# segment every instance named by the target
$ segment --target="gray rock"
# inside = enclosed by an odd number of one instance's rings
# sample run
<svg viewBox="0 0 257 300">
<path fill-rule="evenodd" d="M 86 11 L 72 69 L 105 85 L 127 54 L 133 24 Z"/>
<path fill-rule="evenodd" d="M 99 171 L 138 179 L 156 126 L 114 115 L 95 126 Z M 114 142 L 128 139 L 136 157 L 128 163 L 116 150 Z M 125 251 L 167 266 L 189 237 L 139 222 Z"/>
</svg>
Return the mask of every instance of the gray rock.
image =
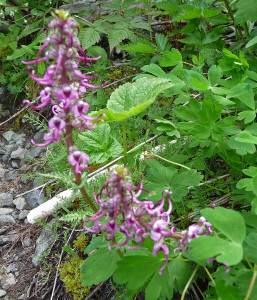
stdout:
<svg viewBox="0 0 257 300">
<path fill-rule="evenodd" d="M 43 150 L 43 148 L 38 147 L 34 147 L 30 150 L 29 155 L 32 156 L 34 158 L 39 157 L 41 153 Z"/>
<path fill-rule="evenodd" d="M 29 237 L 30 236 L 26 236 L 23 241 L 23 244 L 25 247 L 29 247 L 31 245 L 31 241 Z"/>
<path fill-rule="evenodd" d="M 4 298 L 2 297 L 6 296 L 7 292 L 1 289 L 0 290 L 0 298 Z"/>
<path fill-rule="evenodd" d="M 15 180 L 18 176 L 15 172 L 16 171 L 11 171 L 7 173 L 6 173 L 5 177 L 7 181 Z"/>
<path fill-rule="evenodd" d="M 25 157 L 26 156 L 26 152 L 28 152 L 23 148 L 19 147 L 19 148 L 11 153 L 11 159 L 21 159 Z"/>
<path fill-rule="evenodd" d="M 2 235 L 7 231 L 8 227 L 9 226 L 3 226 L 1 227 L 0 228 L 0 237 Z"/>
<path fill-rule="evenodd" d="M 13 161 L 11 163 L 12 167 L 17 169 L 18 167 L 19 169 L 19 166 L 17 162 Z"/>
<path fill-rule="evenodd" d="M 14 212 L 14 209 L 10 208 L 0 208 L 0 215 L 6 215 L 10 214 Z"/>
<path fill-rule="evenodd" d="M 13 197 L 11 193 L 1 193 L 0 196 L 0 207 L 4 207 L 12 205 L 13 201 Z"/>
<path fill-rule="evenodd" d="M 8 170 L 1 168 L 0 169 L 0 179 L 4 180 L 3 179 L 5 178 L 5 174 Z"/>
<path fill-rule="evenodd" d="M 44 136 L 47 132 L 48 131 L 39 131 L 41 132 L 37 132 L 33 138 L 34 142 L 38 143 L 42 140 Z"/>
<path fill-rule="evenodd" d="M 26 219 L 27 216 L 29 212 L 29 210 L 24 210 L 20 212 L 19 217 L 18 215 L 19 220 L 23 220 Z"/>
<path fill-rule="evenodd" d="M 20 197 L 18 199 L 17 197 L 14 201 L 13 199 L 13 202 L 18 210 L 22 210 L 26 204 L 25 199 L 26 198 Z"/>
<path fill-rule="evenodd" d="M 23 140 L 25 140 L 26 135 L 24 133 L 20 133 L 19 135 L 19 133 L 15 133 L 15 134 L 12 138 L 13 141 L 17 142 Z"/>
<path fill-rule="evenodd" d="M 52 230 L 52 229 L 44 227 L 41 232 L 41 233 L 36 242 L 36 248 L 35 253 L 32 260 L 33 265 L 37 267 L 39 263 L 39 258 L 49 247 L 55 240 L 55 236 Z M 52 220 L 48 225 L 52 228 L 54 224 L 54 223 Z"/>
<path fill-rule="evenodd" d="M 2 157 L 3 162 L 5 162 L 5 164 L 8 160 L 8 155 L 9 157 L 8 153 L 5 153 Z"/>
<path fill-rule="evenodd" d="M 13 272 L 17 272 L 19 269 L 15 263 L 12 263 L 6 267 L 6 272 L 8 273 Z"/>
<path fill-rule="evenodd" d="M 1 275 L 0 279 L 1 283 L 3 289 L 7 289 L 11 286 L 15 284 L 16 284 L 16 280 L 14 275 L 11 273 L 7 274 L 5 274 Z"/>
<path fill-rule="evenodd" d="M 16 135 L 14 131 L 8 131 L 4 133 L 3 136 L 9 143 L 12 139 L 13 141 L 14 136 Z"/>
<path fill-rule="evenodd" d="M 15 224 L 15 220 L 12 216 L 8 215 L 0 215 L 0 223 L 6 223 Z"/>
<path fill-rule="evenodd" d="M 41 191 L 37 190 L 31 192 L 26 195 L 26 201 L 32 208 L 36 208 L 38 206 L 43 203 L 44 196 L 42 192 L 41 194 Z"/>
</svg>

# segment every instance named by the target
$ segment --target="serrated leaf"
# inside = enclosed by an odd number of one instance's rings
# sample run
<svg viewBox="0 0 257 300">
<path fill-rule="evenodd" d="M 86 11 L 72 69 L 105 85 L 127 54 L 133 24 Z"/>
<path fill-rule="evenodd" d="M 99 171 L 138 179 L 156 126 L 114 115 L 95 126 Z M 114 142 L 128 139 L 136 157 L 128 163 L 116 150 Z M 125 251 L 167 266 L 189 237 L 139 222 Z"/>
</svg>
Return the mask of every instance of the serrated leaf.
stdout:
<svg viewBox="0 0 257 300">
<path fill-rule="evenodd" d="M 129 44 L 118 47 L 126 51 L 131 52 L 148 53 L 155 53 L 155 51 L 154 46 L 140 42 L 137 43 Z"/>
<path fill-rule="evenodd" d="M 163 51 L 167 50 L 167 47 L 169 39 L 168 36 L 166 36 L 163 34 L 156 33 L 155 36 L 156 43 L 158 48 L 161 52 L 165 52 Z"/>
<path fill-rule="evenodd" d="M 105 112 L 107 116 L 106 121 L 122 121 L 127 119 L 141 112 L 145 109 L 155 100 L 156 96 L 165 90 L 173 86 L 173 85 L 170 81 L 166 79 L 150 78 L 139 78 L 136 82 L 132 83 L 127 83 L 123 85 L 118 88 L 112 93 L 110 98 L 107 103 L 107 110 Z"/>
<path fill-rule="evenodd" d="M 107 161 L 115 158 L 122 153 L 123 149 L 120 143 L 111 135 L 110 130 L 110 126 L 107 124 L 98 125 L 94 130 L 87 130 L 82 132 L 78 134 L 78 139 L 80 148 L 88 154 L 90 158 L 90 163 L 103 163 Z"/>
<path fill-rule="evenodd" d="M 140 256 L 135 255 L 133 256 L 128 256 L 121 260 L 117 263 L 118 267 L 115 272 L 114 281 L 119 284 L 123 284 L 127 283 L 126 289 L 136 291 L 144 285 L 148 279 L 150 279 L 156 271 L 157 272 L 161 268 L 164 262 L 159 257 L 149 256 Z"/>
<path fill-rule="evenodd" d="M 129 37 L 130 31 L 128 28 L 124 28 L 122 29 L 114 29 L 109 31 L 108 33 L 108 37 L 110 48 L 110 52 L 116 46 L 117 46 L 125 39 Z"/>
<path fill-rule="evenodd" d="M 81 279 L 83 286 L 89 286 L 96 285 L 101 282 L 106 280 L 112 276 L 117 267 L 117 262 L 121 259 L 115 250 L 109 251 L 107 247 L 98 250 L 88 257 L 83 263 L 81 267 L 81 275 L 82 273 Z"/>
<path fill-rule="evenodd" d="M 182 56 L 179 50 L 173 48 L 171 51 L 165 51 L 163 54 L 163 56 L 159 58 L 160 66 L 164 67 L 175 66 L 181 62 L 182 62 Z"/>
<path fill-rule="evenodd" d="M 82 30 L 79 35 L 79 38 L 83 49 L 86 49 L 92 46 L 98 42 L 99 42 L 100 38 L 100 35 L 98 31 L 93 27 L 89 27 L 87 28 Z"/>
<path fill-rule="evenodd" d="M 243 300 L 244 298 L 240 291 L 236 286 L 230 285 L 225 285 L 225 281 L 221 280 L 223 281 L 216 281 L 215 288 L 219 300 L 232 300 L 230 299 L 237 300 Z"/>
</svg>

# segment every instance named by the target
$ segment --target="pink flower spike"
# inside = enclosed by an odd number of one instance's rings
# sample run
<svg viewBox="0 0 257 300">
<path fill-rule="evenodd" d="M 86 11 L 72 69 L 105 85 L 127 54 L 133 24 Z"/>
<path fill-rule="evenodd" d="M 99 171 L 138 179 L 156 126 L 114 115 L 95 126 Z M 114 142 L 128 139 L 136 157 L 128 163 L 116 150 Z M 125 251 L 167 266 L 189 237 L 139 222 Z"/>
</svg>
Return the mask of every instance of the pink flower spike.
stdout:
<svg viewBox="0 0 257 300">
<path fill-rule="evenodd" d="M 45 143 L 43 144 L 39 144 L 35 143 L 31 138 L 31 142 L 34 146 L 41 147 L 46 147 L 47 146 L 51 143 L 52 143 L 53 140 L 49 140 Z"/>
<path fill-rule="evenodd" d="M 101 56 L 94 58 L 88 58 L 87 56 L 86 60 L 89 61 L 95 61 L 101 59 Z"/>
<path fill-rule="evenodd" d="M 29 62 L 22 61 L 23 64 L 36 64 L 42 61 L 46 61 L 48 59 L 45 57 L 41 58 L 31 61 L 27 61 Z"/>
<path fill-rule="evenodd" d="M 34 109 L 38 110 L 44 107 L 49 103 L 47 102 L 43 103 L 37 106 L 34 106 L 29 100 L 25 99 L 24 101 L 23 99 L 23 104 L 27 104 Z"/>
<path fill-rule="evenodd" d="M 50 45 L 49 44 L 47 41 L 41 48 L 38 53 L 37 55 L 37 59 L 39 59 L 39 57 L 44 50 L 46 48 Z"/>
<path fill-rule="evenodd" d="M 55 76 L 57 73 L 61 64 L 63 57 L 63 49 L 60 49 L 60 53 L 61 52 L 58 58 L 56 69 L 53 75 Z"/>
<path fill-rule="evenodd" d="M 88 84 L 86 79 L 82 79 L 84 80 L 81 80 L 81 84 L 86 87 L 90 88 L 95 89 L 103 88 L 106 84 L 105 82 L 104 84 L 100 86 L 96 86 L 89 84 Z"/>
</svg>

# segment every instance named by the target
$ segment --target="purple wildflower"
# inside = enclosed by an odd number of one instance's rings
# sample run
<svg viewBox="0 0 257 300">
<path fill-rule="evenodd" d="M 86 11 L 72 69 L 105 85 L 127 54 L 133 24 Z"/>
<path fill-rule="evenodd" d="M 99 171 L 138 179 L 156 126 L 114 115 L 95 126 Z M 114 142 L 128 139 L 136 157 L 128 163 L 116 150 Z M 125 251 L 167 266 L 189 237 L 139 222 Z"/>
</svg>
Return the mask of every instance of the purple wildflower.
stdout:
<svg viewBox="0 0 257 300">
<path fill-rule="evenodd" d="M 170 215 L 172 207 L 169 197 L 170 192 L 167 190 L 163 192 L 161 201 L 155 203 L 150 201 L 140 201 L 137 199 L 142 191 L 142 182 L 138 193 L 133 192 L 134 186 L 126 169 L 119 169 L 112 173 L 110 177 L 99 193 L 95 195 L 95 199 L 99 206 L 99 211 L 91 218 L 85 218 L 86 221 L 96 221 L 92 230 L 83 225 L 85 229 L 91 232 L 97 232 L 102 231 L 107 233 L 106 239 L 113 242 L 108 248 L 126 246 L 130 249 L 135 249 L 139 248 L 147 237 L 150 237 L 155 243 L 153 247 L 153 255 L 157 256 L 158 252 L 163 251 L 165 255 L 166 260 L 163 266 L 159 271 L 160 275 L 168 262 L 169 248 L 164 242 L 165 237 L 169 237 L 180 238 L 180 235 L 175 233 L 176 227 L 169 228 L 170 224 Z M 118 245 L 115 241 L 115 232 L 117 231 L 124 234 L 124 242 Z M 164 212 L 164 207 L 166 196 L 169 204 L 168 210 Z M 106 222 L 103 223 L 99 220 L 106 215 Z M 138 244 L 133 247 L 128 244 L 132 242 Z"/>
<path fill-rule="evenodd" d="M 94 118 L 87 116 L 89 109 L 89 104 L 83 101 L 82 97 L 89 87 L 93 89 L 104 87 L 102 86 L 94 86 L 87 81 L 97 76 L 92 77 L 84 75 L 78 70 L 79 62 L 95 61 L 101 58 L 88 58 L 80 45 L 78 37 L 79 32 L 79 28 L 74 19 L 68 17 L 68 12 L 62 11 L 57 11 L 57 17 L 50 22 L 46 42 L 39 51 L 35 60 L 23 63 L 29 65 L 34 65 L 40 62 L 45 61 L 49 64 L 43 77 L 41 78 L 36 77 L 34 69 L 31 72 L 31 66 L 27 66 L 27 72 L 29 76 L 39 84 L 46 86 L 40 93 L 41 103 L 37 106 L 32 105 L 28 99 L 23 102 L 29 104 L 32 108 L 37 109 L 44 108 L 47 104 L 52 104 L 52 111 L 54 115 L 48 123 L 49 131 L 44 137 L 45 143 L 39 144 L 32 142 L 35 146 L 43 147 L 48 145 L 53 142 L 58 143 L 60 138 L 65 137 L 67 149 L 73 148 L 72 129 L 75 128 L 81 131 L 85 129 L 93 130 L 99 122 L 103 121 L 104 114 Z M 68 160 L 73 167 L 74 174 L 80 174 L 85 169 L 89 159 L 88 155 L 82 151 L 76 150 L 69 153 Z M 44 53 L 43 57 L 40 56 Z"/>
</svg>

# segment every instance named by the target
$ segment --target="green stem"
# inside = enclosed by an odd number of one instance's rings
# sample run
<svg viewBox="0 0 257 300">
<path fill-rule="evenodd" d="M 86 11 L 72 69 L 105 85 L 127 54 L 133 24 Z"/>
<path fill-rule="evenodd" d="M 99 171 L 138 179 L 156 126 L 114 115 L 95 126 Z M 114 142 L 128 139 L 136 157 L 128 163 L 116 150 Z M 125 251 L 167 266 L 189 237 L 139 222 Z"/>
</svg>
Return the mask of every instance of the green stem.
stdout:
<svg viewBox="0 0 257 300">
<path fill-rule="evenodd" d="M 220 191 L 226 194 L 232 194 L 228 192 L 228 191 L 214 187 L 206 183 L 203 183 L 205 186 L 210 187 L 210 188 L 215 190 Z"/>
<path fill-rule="evenodd" d="M 151 153 L 151 156 L 153 156 L 163 160 L 170 163 L 184 168 L 188 170 L 192 170 L 190 168 L 184 165 L 177 163 L 173 161 L 168 160 L 154 153 Z"/>
<path fill-rule="evenodd" d="M 199 267 L 198 265 L 197 265 L 194 270 L 185 287 L 182 294 L 181 299 L 182 300 L 184 300 L 185 296 L 186 293 L 196 273 Z"/>
<path fill-rule="evenodd" d="M 228 13 L 230 16 L 232 20 L 236 30 L 240 36 L 245 46 L 247 43 L 243 34 L 239 25 L 235 25 L 235 19 L 233 14 L 230 8 L 229 4 L 227 0 L 224 0 L 225 5 L 227 9 Z"/>
<path fill-rule="evenodd" d="M 127 145 L 126 130 L 126 120 L 125 120 L 122 122 L 123 126 L 123 142 L 124 158 L 124 166 L 128 165 L 127 164 Z"/>
<path fill-rule="evenodd" d="M 246 260 L 247 263 L 253 272 L 255 271 L 253 267 L 248 258 L 248 257 L 244 251 L 244 256 Z"/>
<path fill-rule="evenodd" d="M 205 266 L 204 268 L 207 274 L 211 280 L 214 286 L 215 286 L 215 282 L 209 271 Z"/>
<path fill-rule="evenodd" d="M 244 299 L 244 300 L 248 300 L 250 296 L 254 285 L 256 280 L 257 274 L 257 273 L 256 269 L 257 265 L 255 265 L 253 274 L 252 279 L 250 283 L 250 285 L 248 289 L 247 293 Z"/>
</svg>

